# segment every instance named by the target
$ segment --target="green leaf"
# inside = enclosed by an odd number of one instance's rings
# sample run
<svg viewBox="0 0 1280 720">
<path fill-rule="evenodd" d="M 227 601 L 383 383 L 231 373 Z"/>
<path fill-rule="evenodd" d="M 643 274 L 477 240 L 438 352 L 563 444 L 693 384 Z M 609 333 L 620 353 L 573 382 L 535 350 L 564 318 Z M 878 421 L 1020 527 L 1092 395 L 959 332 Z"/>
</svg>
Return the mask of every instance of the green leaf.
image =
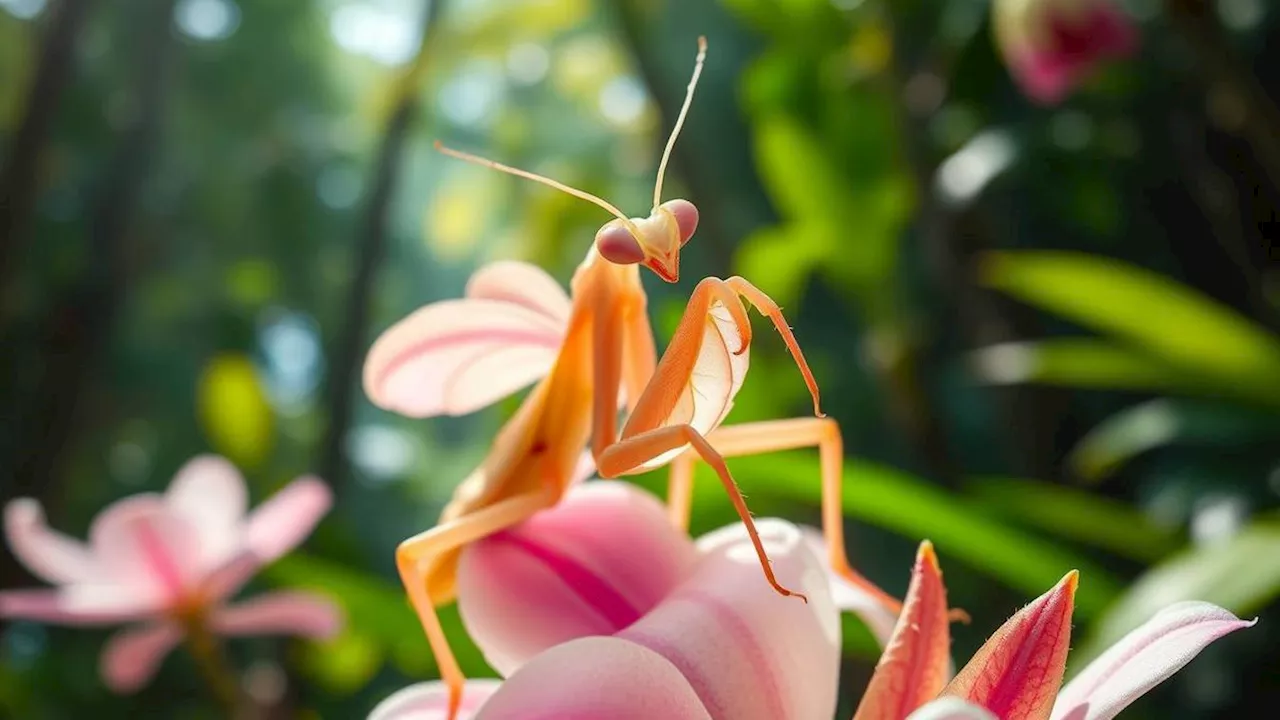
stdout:
<svg viewBox="0 0 1280 720">
<path fill-rule="evenodd" d="M 295 552 L 265 569 L 263 575 L 268 581 L 278 585 L 312 591 L 329 597 L 345 610 L 348 633 L 373 639 L 381 644 L 407 673 L 423 676 L 437 671 L 421 627 L 401 587 L 397 584 L 328 560 Z M 454 605 L 437 610 L 460 665 L 469 677 L 495 676 L 463 628 Z"/>
<path fill-rule="evenodd" d="M 1071 652 L 1071 670 L 1076 672 L 1129 632 L 1146 621 L 1159 610 L 1175 602 L 1190 600 L 1211 602 L 1243 617 L 1253 615 L 1280 594 L 1280 521 L 1257 521 L 1227 542 L 1188 550 L 1152 568 L 1138 579 L 1101 617 L 1083 643 Z"/>
<path fill-rule="evenodd" d="M 1145 562 L 1153 562 L 1165 557 L 1179 548 L 1185 541 L 1177 531 L 1159 526 L 1142 513 L 1125 504 L 1083 491 L 1038 480 L 990 477 L 971 480 L 965 488 L 975 494 L 982 505 L 1020 524 L 1032 526 L 1058 536 L 1112 552 L 1120 556 Z"/>
<path fill-rule="evenodd" d="M 1141 347 L 1172 364 L 1231 382 L 1256 385 L 1255 391 L 1278 396 L 1274 370 L 1280 366 L 1280 344 L 1271 334 L 1219 303 L 1169 279 L 1137 267 L 1106 258 L 1067 252 L 1040 251 L 990 254 L 983 268 L 986 284 L 1036 306 Z"/>
<path fill-rule="evenodd" d="M 1280 436 L 1280 417 L 1273 413 L 1178 399 L 1156 399 L 1115 414 L 1091 430 L 1073 449 L 1068 459 L 1075 472 L 1085 479 L 1097 481 L 1106 477 L 1138 455 L 1155 448 L 1175 443 L 1229 447 L 1272 441 Z"/>
<path fill-rule="evenodd" d="M 1245 391 L 1236 384 L 1228 388 L 1220 387 L 1217 382 L 1180 369 L 1140 351 L 1121 347 L 1104 340 L 1088 338 L 1064 338 L 1034 342 L 1013 342 L 997 344 L 974 352 L 970 357 L 976 374 L 988 382 L 1000 384 L 1034 383 L 1081 388 L 1167 391 L 1205 395 L 1244 395 Z"/>
<path fill-rule="evenodd" d="M 1014 528 L 987 514 L 978 504 L 895 469 L 857 461 L 845 462 L 843 510 L 849 515 L 916 540 L 932 539 L 943 561 L 957 560 L 1032 596 L 1043 593 L 1071 569 L 1079 569 L 1083 577 L 1076 600 L 1080 617 L 1089 618 L 1097 613 L 1119 594 L 1123 584 L 1110 572 L 1073 550 Z M 812 453 L 776 453 L 732 466 L 736 479 L 756 495 L 767 495 L 816 504 L 822 499 L 818 458 Z M 699 481 L 694 488 L 700 502 L 723 502 L 723 493 L 709 469 L 699 463 Z"/>
</svg>

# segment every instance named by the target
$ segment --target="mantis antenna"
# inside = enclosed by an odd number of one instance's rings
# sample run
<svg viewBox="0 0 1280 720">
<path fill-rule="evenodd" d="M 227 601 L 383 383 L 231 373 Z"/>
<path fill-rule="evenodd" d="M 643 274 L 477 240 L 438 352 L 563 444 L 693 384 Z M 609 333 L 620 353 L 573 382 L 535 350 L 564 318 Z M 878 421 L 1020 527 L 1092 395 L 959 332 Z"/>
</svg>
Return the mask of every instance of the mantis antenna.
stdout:
<svg viewBox="0 0 1280 720">
<path fill-rule="evenodd" d="M 434 144 L 434 148 L 441 153 L 452 157 L 540 183 L 595 204 L 620 219 L 636 237 L 640 237 L 640 231 L 631 220 L 612 204 L 596 196 L 547 177 L 515 168 L 471 154 L 449 148 L 437 140 Z"/>
<path fill-rule="evenodd" d="M 654 191 L 653 205 L 655 209 L 660 205 L 662 187 L 667 166 L 677 138 L 681 130 L 691 103 L 697 83 L 703 69 L 707 47 L 707 42 L 705 36 L 698 36 L 698 52 L 695 62 L 695 67 L 686 94 L 683 104 L 668 140 L 658 168 Z"/>
</svg>

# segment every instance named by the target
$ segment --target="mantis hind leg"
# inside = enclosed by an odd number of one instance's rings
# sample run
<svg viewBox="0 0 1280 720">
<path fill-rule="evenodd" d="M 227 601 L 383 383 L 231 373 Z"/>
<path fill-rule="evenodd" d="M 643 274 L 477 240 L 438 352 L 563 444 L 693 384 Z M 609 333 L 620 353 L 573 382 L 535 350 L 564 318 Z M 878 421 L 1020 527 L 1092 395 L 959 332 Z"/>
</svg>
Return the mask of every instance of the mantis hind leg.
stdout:
<svg viewBox="0 0 1280 720">
<path fill-rule="evenodd" d="M 438 560 L 452 551 L 520 522 L 554 503 L 554 495 L 548 489 L 538 492 L 513 496 L 473 513 L 436 527 L 405 540 L 396 549 L 396 562 L 401 580 L 423 628 L 440 671 L 441 678 L 449 690 L 449 719 L 455 718 L 461 703 L 465 678 L 450 647 L 428 589 L 428 579 Z"/>
<path fill-rule="evenodd" d="M 827 560 L 834 572 L 849 583 L 867 592 L 896 613 L 901 609 L 901 602 L 881 589 L 852 568 L 847 556 L 843 535 L 842 491 L 843 479 L 843 444 L 838 424 L 829 418 L 801 418 L 759 422 L 718 428 L 708 435 L 707 441 L 721 457 L 732 457 L 818 446 L 820 455 L 822 482 L 822 523 L 827 552 Z M 678 527 L 687 527 L 691 503 L 693 464 L 702 454 L 689 450 L 678 457 L 672 462 L 668 501 L 669 514 Z"/>
<path fill-rule="evenodd" d="M 771 587 L 781 595 L 798 597 L 807 602 L 806 596 L 781 585 L 774 574 L 767 554 L 745 501 L 721 456 L 702 435 L 689 425 L 674 425 L 639 433 L 606 448 L 596 461 L 601 477 L 614 478 L 640 467 L 649 460 L 687 444 L 706 462 L 716 470 L 738 514 L 745 526 L 766 578 Z"/>
</svg>

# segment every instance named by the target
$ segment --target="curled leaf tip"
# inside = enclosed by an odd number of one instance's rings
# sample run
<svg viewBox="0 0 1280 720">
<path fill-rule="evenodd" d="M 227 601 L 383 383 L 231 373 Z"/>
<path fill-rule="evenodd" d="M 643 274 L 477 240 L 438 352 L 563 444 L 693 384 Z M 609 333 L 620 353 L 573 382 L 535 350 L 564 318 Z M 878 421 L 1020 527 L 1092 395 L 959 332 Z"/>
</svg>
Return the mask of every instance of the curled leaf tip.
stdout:
<svg viewBox="0 0 1280 720">
<path fill-rule="evenodd" d="M 940 570 L 935 550 L 930 540 L 926 539 L 921 541 L 920 545 L 917 552 L 917 563 L 926 563 L 932 566 L 933 570 Z"/>
<path fill-rule="evenodd" d="M 1074 596 L 1075 593 L 1078 586 L 1079 576 L 1079 571 L 1074 569 L 1067 573 L 1059 584 L 1064 590 L 1066 592 Z"/>
</svg>

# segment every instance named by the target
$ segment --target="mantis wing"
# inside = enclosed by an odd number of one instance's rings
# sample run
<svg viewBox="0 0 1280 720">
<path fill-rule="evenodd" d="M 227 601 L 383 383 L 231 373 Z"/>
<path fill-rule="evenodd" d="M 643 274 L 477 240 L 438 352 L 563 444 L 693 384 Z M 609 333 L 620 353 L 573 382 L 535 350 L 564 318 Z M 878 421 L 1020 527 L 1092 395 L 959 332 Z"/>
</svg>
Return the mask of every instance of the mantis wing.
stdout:
<svg viewBox="0 0 1280 720">
<path fill-rule="evenodd" d="M 705 316 L 700 341 L 696 349 L 697 355 L 677 401 L 661 426 L 688 424 L 704 437 L 721 424 L 733 406 L 733 400 L 743 383 L 749 366 L 749 348 L 738 355 L 733 354 L 741 345 L 742 337 L 729 310 L 718 300 L 711 305 Z M 640 469 L 650 469 L 664 465 L 686 449 L 687 445 L 664 453 L 643 464 Z M 672 346 L 667 351 L 687 352 L 691 348 L 676 348 Z"/>
<path fill-rule="evenodd" d="M 371 348 L 364 367 L 364 390 L 374 405 L 412 417 L 467 414 L 523 388 L 548 373 L 557 356 L 566 330 L 571 305 L 568 297 L 548 274 L 525 263 L 503 262 L 483 267 L 470 278 L 465 299 L 441 301 L 422 307 L 385 331 Z"/>
</svg>

